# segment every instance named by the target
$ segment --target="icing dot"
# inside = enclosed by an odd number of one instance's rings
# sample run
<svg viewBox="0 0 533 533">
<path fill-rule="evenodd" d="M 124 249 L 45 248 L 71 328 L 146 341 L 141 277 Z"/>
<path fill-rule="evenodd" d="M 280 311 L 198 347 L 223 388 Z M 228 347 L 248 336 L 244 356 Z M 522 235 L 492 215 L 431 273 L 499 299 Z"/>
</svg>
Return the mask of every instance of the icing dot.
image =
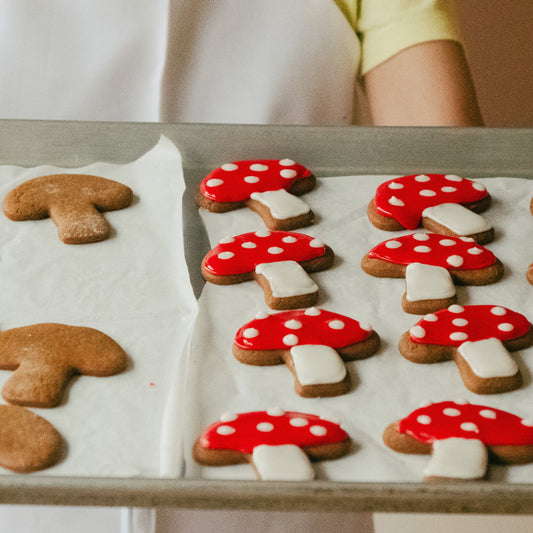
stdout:
<svg viewBox="0 0 533 533">
<path fill-rule="evenodd" d="M 260 230 L 256 232 L 255 231 L 255 235 L 262 238 L 269 237 L 271 234 L 271 232 L 267 230 Z"/>
<path fill-rule="evenodd" d="M 414 251 L 420 253 L 427 253 L 431 252 L 431 248 L 427 246 L 416 246 L 415 248 L 414 246 Z"/>
<path fill-rule="evenodd" d="M 284 325 L 286 328 L 294 330 L 302 328 L 302 326 L 303 326 L 301 322 L 293 319 L 292 319 L 285 322 Z"/>
<path fill-rule="evenodd" d="M 423 182 L 427 182 L 430 181 L 431 178 L 428 176 L 424 174 L 423 174 L 415 177 L 415 181 L 423 183 Z"/>
<path fill-rule="evenodd" d="M 250 170 L 255 171 L 264 171 L 268 170 L 268 167 L 269 166 L 257 163 L 256 164 L 252 164 L 250 167 Z"/>
<path fill-rule="evenodd" d="M 460 318 L 457 318 L 452 320 L 452 324 L 458 327 L 463 327 L 467 325 L 469 323 L 468 320 Z"/>
<path fill-rule="evenodd" d="M 424 425 L 428 425 L 431 424 L 431 418 L 427 415 L 421 415 L 417 417 L 417 422 Z"/>
<path fill-rule="evenodd" d="M 460 428 L 464 431 L 479 432 L 477 425 L 471 422 L 465 422 L 460 425 Z"/>
<path fill-rule="evenodd" d="M 220 418 L 220 421 L 223 422 L 228 423 L 226 422 L 231 422 L 237 419 L 238 417 L 236 414 L 232 413 L 223 413 Z"/>
<path fill-rule="evenodd" d="M 268 422 L 262 422 L 258 424 L 257 423 L 256 429 L 261 432 L 269 432 L 273 431 L 274 427 L 274 426 L 272 423 Z"/>
<path fill-rule="evenodd" d="M 366 322 L 360 322 L 359 325 L 361 329 L 365 331 L 370 332 L 374 329 L 373 328 L 371 324 Z"/>
<path fill-rule="evenodd" d="M 479 183 L 475 182 L 473 184 L 473 188 L 476 190 L 480 191 L 484 191 L 486 190 L 485 186 Z"/>
<path fill-rule="evenodd" d="M 403 189 L 404 187 L 404 185 L 400 183 L 394 182 L 392 182 L 387 186 L 391 189 Z"/>
<path fill-rule="evenodd" d="M 455 241 L 451 239 L 443 239 L 439 241 L 439 244 L 443 246 L 452 246 L 456 244 L 456 241 Z"/>
<path fill-rule="evenodd" d="M 514 328 L 514 326 L 510 323 L 502 323 L 498 325 L 498 329 L 503 332 L 511 332 Z"/>
<path fill-rule="evenodd" d="M 430 322 L 434 322 L 438 320 L 438 316 L 432 313 L 428 314 L 426 314 L 423 318 L 423 320 Z"/>
<path fill-rule="evenodd" d="M 236 430 L 232 427 L 227 425 L 220 425 L 216 430 L 216 431 L 219 435 L 226 436 L 233 434 Z"/>
<path fill-rule="evenodd" d="M 243 331 L 243 337 L 247 339 L 249 339 L 257 337 L 259 335 L 259 331 L 257 329 L 253 328 L 248 328 Z"/>
<path fill-rule="evenodd" d="M 461 256 L 457 255 L 451 255 L 446 260 L 449 265 L 453 267 L 459 267 L 463 265 L 464 261 L 464 260 Z"/>
<path fill-rule="evenodd" d="M 390 240 L 385 243 L 385 247 L 390 249 L 394 249 L 398 248 L 402 246 L 402 243 L 398 241 L 394 240 Z"/>
<path fill-rule="evenodd" d="M 319 309 L 315 307 L 312 307 L 305 310 L 304 314 L 308 316 L 319 316 L 321 313 Z"/>
<path fill-rule="evenodd" d="M 424 233 L 416 233 L 412 235 L 413 239 L 417 240 L 418 241 L 426 241 L 430 238 L 428 234 Z"/>
<path fill-rule="evenodd" d="M 467 339 L 469 335 L 463 332 L 454 332 L 450 334 L 450 339 L 454 341 L 463 341 Z"/>
<path fill-rule="evenodd" d="M 288 179 L 293 178 L 298 175 L 297 174 L 296 170 L 290 169 L 284 169 L 280 171 L 280 176 Z"/>
<path fill-rule="evenodd" d="M 463 180 L 464 179 L 456 175 L 445 175 L 445 179 L 449 180 L 450 181 L 459 182 Z"/>
<path fill-rule="evenodd" d="M 283 253 L 284 250 L 282 248 L 278 247 L 269 247 L 267 251 L 267 252 L 271 254 L 276 255 Z"/>
<path fill-rule="evenodd" d="M 533 427 L 533 419 L 522 419 L 521 422 L 521 424 L 527 427 Z"/>
<path fill-rule="evenodd" d="M 420 407 L 427 407 L 433 404 L 433 402 L 429 400 L 422 400 L 420 403 Z"/>
<path fill-rule="evenodd" d="M 276 417 L 283 416 L 285 413 L 285 411 L 278 407 L 274 407 L 267 410 L 267 414 L 270 416 Z"/>
<path fill-rule="evenodd" d="M 392 196 L 388 201 L 391 205 L 400 207 L 405 206 L 404 202 L 396 197 L 394 196 Z"/>
<path fill-rule="evenodd" d="M 340 320 L 333 320 L 329 322 L 328 326 L 332 329 L 336 330 L 340 330 L 344 328 L 345 326 L 344 322 Z"/>
<path fill-rule="evenodd" d="M 464 307 L 461 306 L 456 304 L 454 304 L 448 307 L 448 311 L 451 313 L 455 313 L 456 314 L 464 312 Z"/>
<path fill-rule="evenodd" d="M 238 167 L 236 164 L 232 163 L 226 163 L 221 166 L 221 169 L 225 171 L 233 171 L 239 168 Z"/>
<path fill-rule="evenodd" d="M 294 417 L 296 418 L 292 418 L 289 422 L 291 426 L 296 427 L 304 427 L 308 425 L 310 423 L 305 418 L 299 417 Z"/>
<path fill-rule="evenodd" d="M 470 237 L 466 237 L 462 236 L 461 238 L 460 236 L 460 240 L 462 240 L 464 242 L 474 242 L 474 239 Z"/>
<path fill-rule="evenodd" d="M 417 338 L 421 338 L 425 337 L 426 333 L 426 331 L 421 326 L 417 325 L 415 325 L 410 329 L 410 333 L 413 337 Z"/>
<path fill-rule="evenodd" d="M 298 240 L 295 237 L 291 236 L 287 236 L 282 239 L 282 242 L 290 244 L 294 243 Z"/>
<path fill-rule="evenodd" d="M 484 409 L 479 412 L 479 414 L 480 416 L 485 418 L 492 419 L 496 419 L 496 413 L 492 410 L 488 409 Z"/>
<path fill-rule="evenodd" d="M 224 237 L 223 239 L 218 242 L 221 244 L 228 244 L 234 242 L 235 239 L 232 237 Z"/>
<path fill-rule="evenodd" d="M 282 340 L 285 345 L 289 346 L 293 346 L 297 344 L 299 340 L 297 336 L 293 334 L 287 334 L 289 335 L 285 335 Z"/>
<path fill-rule="evenodd" d="M 494 306 L 496 307 L 491 308 L 490 312 L 495 315 L 498 316 L 502 316 L 506 314 L 507 312 L 508 311 L 504 308 L 499 306 Z"/>
<path fill-rule="evenodd" d="M 261 311 L 259 311 L 256 315 L 255 319 L 264 319 L 269 317 L 270 316 L 267 312 Z"/>
<path fill-rule="evenodd" d="M 419 193 L 420 196 L 428 197 L 432 197 L 437 195 L 436 191 L 425 189 L 423 191 L 422 189 Z"/>
<path fill-rule="evenodd" d="M 467 250 L 468 253 L 472 255 L 479 255 L 484 252 L 483 251 L 481 248 L 477 247 L 472 247 Z"/>
<path fill-rule="evenodd" d="M 324 426 L 314 425 L 312 426 L 311 426 L 309 430 L 313 435 L 318 436 L 324 436 L 327 434 L 327 430 Z"/>
<path fill-rule="evenodd" d="M 458 190 L 456 189 L 458 188 L 449 186 L 445 186 L 441 188 L 442 192 L 448 193 L 452 193 Z"/>
<path fill-rule="evenodd" d="M 234 258 L 234 253 L 229 251 L 225 251 L 218 254 L 218 258 L 223 260 L 227 260 L 232 258 L 233 256 Z"/>
<path fill-rule="evenodd" d="M 468 400 L 464 399 L 456 399 L 454 403 L 458 405 L 467 405 L 469 404 Z"/>
<path fill-rule="evenodd" d="M 285 158 L 281 160 L 280 159 L 279 164 L 282 166 L 292 166 L 296 164 L 294 160 L 287 158 Z"/>
<path fill-rule="evenodd" d="M 459 416 L 461 413 L 461 411 L 457 409 L 453 408 L 447 408 L 443 410 L 443 414 L 447 416 L 454 417 Z"/>
<path fill-rule="evenodd" d="M 246 176 L 244 179 L 244 181 L 251 184 L 256 183 L 260 181 L 260 178 L 256 176 Z"/>
<path fill-rule="evenodd" d="M 319 239 L 315 238 L 316 239 L 311 240 L 309 244 L 310 247 L 315 248 L 321 248 L 325 247 L 324 243 Z"/>
<path fill-rule="evenodd" d="M 206 185 L 209 187 L 216 187 L 221 185 L 225 182 L 222 179 L 214 178 L 207 180 Z"/>
<path fill-rule="evenodd" d="M 249 241 L 248 241 L 241 244 L 241 247 L 247 249 L 252 249 L 257 247 L 257 244 L 253 242 Z"/>
</svg>

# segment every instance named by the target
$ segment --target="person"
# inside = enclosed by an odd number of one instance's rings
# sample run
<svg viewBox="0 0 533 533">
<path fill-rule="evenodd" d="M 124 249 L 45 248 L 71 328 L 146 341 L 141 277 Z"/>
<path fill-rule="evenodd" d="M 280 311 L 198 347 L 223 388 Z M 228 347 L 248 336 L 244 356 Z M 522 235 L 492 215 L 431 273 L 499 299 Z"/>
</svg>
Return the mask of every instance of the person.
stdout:
<svg viewBox="0 0 533 533">
<path fill-rule="evenodd" d="M 460 39 L 450 0 L 93 0 L 84 3 L 70 0 L 1 0 L 0 5 L 0 75 L 0 119 L 76 120 L 336 125 L 361 124 L 427 126 L 481 126 L 483 122 Z M 163 522 L 171 530 L 196 521 L 201 532 L 203 519 L 174 513 L 163 513 L 158 522 L 152 512 L 125 513 L 130 531 L 163 531 Z M 298 527 L 294 520 L 262 516 L 263 523 L 283 532 L 283 523 Z M 71 531 L 71 514 L 62 522 L 54 509 L 54 532 Z M 323 527 L 323 522 L 304 516 L 301 521 L 313 532 L 313 524 Z M 41 523 L 41 519 L 29 520 L 30 508 L 24 508 L 24 522 Z M 345 530 L 354 530 L 355 522 L 342 518 Z M 260 526 L 248 515 L 247 522 L 256 532 Z M 243 513 L 236 514 L 233 521 L 242 525 Z M 365 531 L 372 527 L 365 518 Z M 221 526 L 220 517 L 210 517 Z M 84 523 L 91 519 L 85 512 Z"/>
</svg>

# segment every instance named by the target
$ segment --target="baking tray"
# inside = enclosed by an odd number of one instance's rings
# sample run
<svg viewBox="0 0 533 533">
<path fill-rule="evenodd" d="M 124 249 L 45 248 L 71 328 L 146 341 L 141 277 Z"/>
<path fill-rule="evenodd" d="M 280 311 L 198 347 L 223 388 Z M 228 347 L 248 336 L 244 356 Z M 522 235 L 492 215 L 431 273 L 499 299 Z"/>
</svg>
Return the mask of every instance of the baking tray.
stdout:
<svg viewBox="0 0 533 533">
<path fill-rule="evenodd" d="M 195 188 L 206 172 L 224 161 L 256 157 L 275 158 L 290 151 L 292 158 L 311 168 L 319 176 L 432 172 L 456 173 L 471 177 L 510 176 L 529 178 L 533 172 L 533 130 L 505 129 L 390 128 L 167 124 L 18 121 L 0 121 L 0 164 L 31 166 L 43 164 L 71 167 L 78 167 L 97 161 L 127 163 L 137 158 L 154 146 L 162 133 L 175 143 L 182 153 L 187 190 L 183 199 L 185 242 L 192 283 L 197 296 L 203 286 L 199 266 L 208 245 L 193 198 Z M 436 484 L 414 483 L 368 483 L 228 481 L 178 479 L 102 478 L 85 478 L 0 475 L 0 503 L 119 506 L 172 506 L 188 508 L 217 508 L 232 509 L 412 512 L 533 513 L 533 484 L 511 484 L 496 482 L 455 482 Z"/>
</svg>

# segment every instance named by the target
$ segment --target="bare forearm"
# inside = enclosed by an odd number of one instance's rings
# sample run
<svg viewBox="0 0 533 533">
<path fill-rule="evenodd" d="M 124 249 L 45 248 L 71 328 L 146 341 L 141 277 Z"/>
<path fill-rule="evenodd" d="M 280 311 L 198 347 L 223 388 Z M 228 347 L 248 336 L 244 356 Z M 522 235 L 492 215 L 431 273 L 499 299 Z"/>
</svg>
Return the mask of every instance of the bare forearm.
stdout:
<svg viewBox="0 0 533 533">
<path fill-rule="evenodd" d="M 457 42 L 441 40 L 422 43 L 406 49 L 372 69 L 364 77 L 364 84 L 373 121 L 377 125 L 446 126 L 482 126 L 483 123 L 469 69 L 461 47 Z"/>
</svg>

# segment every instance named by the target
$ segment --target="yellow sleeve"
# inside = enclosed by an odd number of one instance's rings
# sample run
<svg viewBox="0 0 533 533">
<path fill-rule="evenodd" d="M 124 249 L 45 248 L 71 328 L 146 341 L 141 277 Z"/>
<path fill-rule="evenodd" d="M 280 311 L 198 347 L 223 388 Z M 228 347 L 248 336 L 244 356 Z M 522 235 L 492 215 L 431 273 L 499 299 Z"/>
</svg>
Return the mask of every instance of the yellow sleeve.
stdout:
<svg viewBox="0 0 533 533">
<path fill-rule="evenodd" d="M 460 40 L 456 24 L 456 18 L 452 3 L 447 0 L 360 0 L 356 29 L 362 44 L 361 67 L 361 74 L 365 74 L 369 70 L 380 63 L 388 59 L 403 49 L 422 42 L 436 40 Z"/>
</svg>

